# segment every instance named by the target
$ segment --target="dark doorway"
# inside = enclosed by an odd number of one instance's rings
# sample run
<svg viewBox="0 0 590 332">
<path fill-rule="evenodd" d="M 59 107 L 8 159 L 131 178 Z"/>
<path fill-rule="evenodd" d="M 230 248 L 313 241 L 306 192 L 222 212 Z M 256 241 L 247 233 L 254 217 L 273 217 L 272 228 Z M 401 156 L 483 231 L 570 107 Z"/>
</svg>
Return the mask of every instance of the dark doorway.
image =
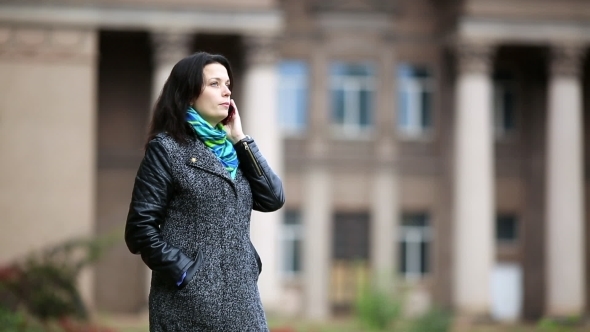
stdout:
<svg viewBox="0 0 590 332">
<path fill-rule="evenodd" d="M 152 58 L 149 34 L 140 32 L 101 31 L 99 41 L 98 96 L 97 159 L 96 232 L 100 234 L 114 232 L 120 236 L 116 246 L 110 249 L 106 255 L 96 267 L 95 282 L 95 301 L 97 310 L 115 312 L 136 312 L 145 308 L 147 301 L 147 288 L 148 272 L 140 257 L 131 254 L 123 242 L 122 237 L 133 183 L 137 169 L 143 155 L 142 147 L 144 143 L 150 109 L 152 77 Z"/>
<path fill-rule="evenodd" d="M 494 78 L 495 88 L 502 87 L 502 82 L 512 81 L 512 99 L 495 95 L 494 113 L 501 107 L 503 121 L 495 120 L 496 136 L 495 153 L 496 167 L 495 171 L 498 178 L 521 178 L 526 187 L 522 195 L 523 205 L 520 211 L 505 211 L 518 217 L 518 237 L 511 245 L 505 246 L 500 243 L 497 247 L 497 260 L 506 260 L 520 265 L 523 272 L 523 288 L 522 319 L 534 321 L 542 317 L 545 309 L 545 281 L 546 275 L 545 254 L 545 194 L 546 160 L 547 98 L 547 48 L 538 46 L 506 45 L 500 47 L 496 56 Z M 514 104 L 512 125 L 505 121 L 509 115 L 509 101 Z"/>
<path fill-rule="evenodd" d="M 333 224 L 331 282 L 330 296 L 332 305 L 332 310 L 334 315 L 348 315 L 354 307 L 354 303 L 359 290 L 368 279 L 369 275 L 369 248 L 370 220 L 369 213 L 363 212 L 357 213 L 335 213 Z"/>
</svg>

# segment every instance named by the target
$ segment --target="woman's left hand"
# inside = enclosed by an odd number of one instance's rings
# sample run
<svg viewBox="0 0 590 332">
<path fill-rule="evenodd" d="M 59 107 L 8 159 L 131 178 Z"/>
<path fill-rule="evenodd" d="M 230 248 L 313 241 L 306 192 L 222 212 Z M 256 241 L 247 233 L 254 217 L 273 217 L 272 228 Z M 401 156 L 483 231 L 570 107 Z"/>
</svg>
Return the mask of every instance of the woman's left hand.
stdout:
<svg viewBox="0 0 590 332">
<path fill-rule="evenodd" d="M 234 144 L 244 138 L 245 136 L 242 129 L 241 120 L 237 107 L 233 99 L 231 99 L 230 102 L 234 110 L 233 116 L 229 120 L 225 126 L 224 124 L 224 128 L 227 134 L 229 140 Z"/>
</svg>

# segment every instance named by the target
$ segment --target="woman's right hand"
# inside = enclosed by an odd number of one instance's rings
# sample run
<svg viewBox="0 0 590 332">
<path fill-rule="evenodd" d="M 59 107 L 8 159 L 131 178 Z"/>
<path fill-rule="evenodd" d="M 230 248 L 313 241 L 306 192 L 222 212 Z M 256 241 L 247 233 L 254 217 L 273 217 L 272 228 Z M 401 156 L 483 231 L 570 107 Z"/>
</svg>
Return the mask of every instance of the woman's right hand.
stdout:
<svg viewBox="0 0 590 332">
<path fill-rule="evenodd" d="M 241 119 L 239 113 L 238 109 L 233 98 L 230 102 L 234 110 L 233 116 L 229 120 L 225 126 L 224 124 L 224 128 L 227 134 L 228 139 L 234 144 L 246 137 L 242 129 Z"/>
</svg>

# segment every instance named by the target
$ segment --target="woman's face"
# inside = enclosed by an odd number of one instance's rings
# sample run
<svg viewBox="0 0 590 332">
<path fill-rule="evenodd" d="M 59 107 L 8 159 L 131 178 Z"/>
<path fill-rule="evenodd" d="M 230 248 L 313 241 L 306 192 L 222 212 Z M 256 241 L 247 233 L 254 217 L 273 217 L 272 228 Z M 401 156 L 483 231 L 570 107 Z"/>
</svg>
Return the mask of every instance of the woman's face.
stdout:
<svg viewBox="0 0 590 332">
<path fill-rule="evenodd" d="M 230 100 L 231 92 L 229 88 L 230 81 L 228 73 L 225 67 L 218 63 L 212 63 L 205 66 L 203 70 L 204 81 L 204 85 L 201 93 L 192 103 L 201 117 L 214 127 L 228 115 L 228 110 L 230 106 Z"/>
</svg>

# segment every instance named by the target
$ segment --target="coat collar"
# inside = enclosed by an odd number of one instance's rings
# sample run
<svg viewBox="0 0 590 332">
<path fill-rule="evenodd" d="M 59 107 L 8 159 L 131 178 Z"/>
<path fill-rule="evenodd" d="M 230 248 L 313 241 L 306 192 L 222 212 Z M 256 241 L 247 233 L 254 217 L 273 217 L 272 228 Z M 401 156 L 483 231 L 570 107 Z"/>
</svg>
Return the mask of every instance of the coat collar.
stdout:
<svg viewBox="0 0 590 332">
<path fill-rule="evenodd" d="M 223 166 L 219 159 L 215 155 L 200 139 L 193 139 L 190 143 L 185 163 L 190 166 L 198 168 L 222 178 L 231 183 L 235 191 L 235 184 L 228 171 Z"/>
</svg>

